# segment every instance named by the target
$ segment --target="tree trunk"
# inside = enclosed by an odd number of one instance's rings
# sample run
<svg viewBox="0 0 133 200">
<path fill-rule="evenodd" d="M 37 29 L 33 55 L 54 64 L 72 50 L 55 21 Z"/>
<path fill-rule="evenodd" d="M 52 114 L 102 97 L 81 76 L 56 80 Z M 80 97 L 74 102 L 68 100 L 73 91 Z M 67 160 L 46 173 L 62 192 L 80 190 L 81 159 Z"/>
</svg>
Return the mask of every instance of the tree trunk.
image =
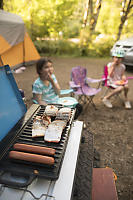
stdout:
<svg viewBox="0 0 133 200">
<path fill-rule="evenodd" d="M 102 0 L 98 0 L 96 1 L 95 10 L 94 9 L 93 4 L 94 4 L 93 0 L 88 0 L 86 6 L 84 14 L 84 18 L 82 27 L 85 28 L 87 23 L 89 12 L 90 10 L 90 19 L 89 24 L 90 34 L 95 31 L 95 29 L 97 22 L 99 14 L 101 8 Z"/>
<path fill-rule="evenodd" d="M 123 28 L 124 24 L 128 17 L 128 15 L 130 11 L 133 6 L 133 4 L 131 5 L 132 0 L 128 0 L 128 3 L 127 2 L 127 0 L 124 0 L 123 2 L 123 6 L 121 20 L 118 30 L 117 39 L 116 40 L 117 42 L 120 38 Z M 127 3 L 127 7 L 126 4 L 126 2 Z"/>
<path fill-rule="evenodd" d="M 0 0 L 0 9 L 3 9 L 3 0 Z"/>
<path fill-rule="evenodd" d="M 91 16 L 90 23 L 90 27 L 91 33 L 95 31 L 95 29 L 97 22 L 99 14 L 101 8 L 102 0 L 97 0 L 94 14 Z"/>
<path fill-rule="evenodd" d="M 92 0 L 87 0 L 87 1 L 84 14 L 83 23 L 82 27 L 85 28 L 86 26 L 88 17 L 90 4 L 91 4 Z"/>
</svg>

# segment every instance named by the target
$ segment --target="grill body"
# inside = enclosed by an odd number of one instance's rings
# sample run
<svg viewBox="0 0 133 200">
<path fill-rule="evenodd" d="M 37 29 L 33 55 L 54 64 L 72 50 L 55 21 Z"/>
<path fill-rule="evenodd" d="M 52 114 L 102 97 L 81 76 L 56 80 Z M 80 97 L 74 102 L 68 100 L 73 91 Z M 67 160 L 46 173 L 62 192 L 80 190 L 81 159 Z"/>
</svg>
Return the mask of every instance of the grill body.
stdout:
<svg viewBox="0 0 133 200">
<path fill-rule="evenodd" d="M 22 176 L 30 178 L 30 179 L 38 176 L 47 179 L 53 180 L 57 180 L 59 176 L 59 174 L 63 159 L 68 139 L 70 130 L 74 115 L 75 111 L 73 108 L 71 111 L 71 117 L 62 133 L 61 139 L 59 143 L 47 142 L 44 141 L 43 137 L 36 138 L 32 138 L 32 129 L 33 121 L 36 116 L 41 116 L 44 112 L 46 107 L 42 106 L 38 106 L 36 110 L 34 107 L 33 113 L 30 113 L 29 119 L 26 121 L 24 121 L 23 126 L 18 125 L 15 125 L 19 127 L 18 131 L 15 136 L 12 140 L 8 148 L 4 153 L 0 161 L 0 173 L 4 175 L 2 176 L 5 177 L 7 173 L 11 173 L 15 176 L 21 175 Z M 10 151 L 13 150 L 13 146 L 15 143 L 19 143 L 35 145 L 39 146 L 46 147 L 54 148 L 56 151 L 54 157 L 55 161 L 54 165 L 51 166 L 38 163 L 23 161 L 17 160 L 13 160 L 9 159 L 9 155 L 8 157 Z M 0 180 L 1 184 L 3 182 L 3 178 L 1 178 Z M 57 105 L 59 109 L 63 106 Z M 22 121 L 18 122 L 22 125 Z M 17 129 L 16 127 L 15 130 Z"/>
</svg>

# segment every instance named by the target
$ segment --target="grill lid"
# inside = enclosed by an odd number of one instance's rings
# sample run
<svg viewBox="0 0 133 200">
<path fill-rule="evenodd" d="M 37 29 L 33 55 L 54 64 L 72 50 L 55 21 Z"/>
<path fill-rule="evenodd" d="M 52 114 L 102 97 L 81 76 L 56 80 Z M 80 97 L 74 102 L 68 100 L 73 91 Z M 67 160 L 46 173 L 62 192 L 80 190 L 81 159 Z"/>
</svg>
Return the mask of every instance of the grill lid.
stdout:
<svg viewBox="0 0 133 200">
<path fill-rule="evenodd" d="M 26 107 L 23 101 L 20 93 L 14 78 L 8 65 L 6 65 L 0 67 L 0 108 L 0 155 L 2 152 L 1 144 L 4 145 L 4 140 L 7 136 L 9 132 L 17 123 L 24 115 L 26 112 Z"/>
</svg>

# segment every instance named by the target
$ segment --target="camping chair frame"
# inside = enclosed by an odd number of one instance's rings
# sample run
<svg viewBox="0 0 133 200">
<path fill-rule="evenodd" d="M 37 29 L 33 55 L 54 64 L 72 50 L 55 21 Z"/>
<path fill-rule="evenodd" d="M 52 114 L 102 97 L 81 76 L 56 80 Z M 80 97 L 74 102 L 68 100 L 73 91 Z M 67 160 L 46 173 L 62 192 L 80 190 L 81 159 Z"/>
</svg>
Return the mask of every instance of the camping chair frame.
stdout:
<svg viewBox="0 0 133 200">
<path fill-rule="evenodd" d="M 80 103 L 87 104 L 87 105 L 92 104 L 92 106 L 96 109 L 97 109 L 95 104 L 93 100 L 93 99 L 97 93 L 99 93 L 101 91 L 100 84 L 103 80 L 104 79 L 94 79 L 86 77 L 87 73 L 87 69 L 79 66 L 77 67 L 72 68 L 71 77 L 70 86 L 73 90 L 74 88 L 74 93 L 73 91 L 75 97 Z M 93 88 L 89 86 L 89 83 L 99 83 L 98 87 L 97 88 Z"/>
</svg>

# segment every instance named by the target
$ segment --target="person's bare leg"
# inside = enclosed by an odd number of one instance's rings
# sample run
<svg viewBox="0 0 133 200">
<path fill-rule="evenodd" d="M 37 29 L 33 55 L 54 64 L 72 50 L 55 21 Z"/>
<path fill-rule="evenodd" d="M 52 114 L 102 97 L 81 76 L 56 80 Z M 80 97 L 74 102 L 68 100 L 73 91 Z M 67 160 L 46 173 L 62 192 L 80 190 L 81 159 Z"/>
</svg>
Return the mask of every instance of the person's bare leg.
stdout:
<svg viewBox="0 0 133 200">
<path fill-rule="evenodd" d="M 123 86 L 121 86 L 117 87 L 117 88 L 112 90 L 112 92 L 111 92 L 107 95 L 103 98 L 105 99 L 108 99 L 115 95 L 116 94 L 120 93 L 124 88 Z"/>
<path fill-rule="evenodd" d="M 128 89 L 128 85 L 126 85 L 125 84 L 124 89 L 125 103 L 125 108 L 127 109 L 131 109 L 131 105 L 129 101 L 127 96 L 129 88 Z"/>
<path fill-rule="evenodd" d="M 125 85 L 124 87 L 124 91 L 125 101 L 128 101 L 127 95 L 128 93 L 128 89 L 129 91 L 128 85 Z"/>
<path fill-rule="evenodd" d="M 111 102 L 109 101 L 109 97 L 110 98 L 116 94 L 120 93 L 124 88 L 123 86 L 121 86 L 117 87 L 117 88 L 112 90 L 112 92 L 111 92 L 102 99 L 104 100 L 102 100 L 106 107 L 111 108 L 113 107 Z"/>
</svg>

